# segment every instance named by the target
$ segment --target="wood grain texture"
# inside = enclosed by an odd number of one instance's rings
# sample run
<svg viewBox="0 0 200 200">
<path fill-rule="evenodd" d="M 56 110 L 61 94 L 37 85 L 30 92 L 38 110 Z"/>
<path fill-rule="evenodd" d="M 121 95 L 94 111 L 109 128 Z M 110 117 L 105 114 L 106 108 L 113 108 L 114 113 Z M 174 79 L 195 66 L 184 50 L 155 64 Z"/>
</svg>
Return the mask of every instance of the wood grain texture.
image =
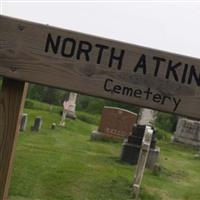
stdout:
<svg viewBox="0 0 200 200">
<path fill-rule="evenodd" d="M 93 36 L 40 24 L 25 21 L 2 16 L 0 16 L 0 75 L 21 80 L 55 87 L 69 90 L 84 94 L 111 99 L 157 110 L 174 113 L 193 118 L 200 119 L 200 113 L 198 109 L 200 102 L 200 92 L 199 88 L 200 80 L 200 60 L 198 59 L 143 47 Z M 60 42 L 59 46 L 55 52 L 51 49 L 45 52 L 48 34 L 51 34 L 55 44 L 58 38 L 60 38 Z M 123 60 L 120 71 L 118 68 L 119 62 L 115 59 L 111 59 L 112 49 L 116 57 L 120 55 L 124 51 Z M 85 49 L 91 47 L 91 51 L 87 56 L 83 53 L 79 55 L 81 42 L 85 42 L 82 48 Z M 146 71 L 144 75 L 144 70 L 141 66 L 136 69 L 142 55 L 145 55 L 145 61 Z M 156 66 L 158 63 L 155 58 L 156 56 L 165 60 L 160 62 L 159 70 L 156 73 Z M 96 45 L 105 45 L 101 58 L 100 60 L 99 49 Z M 193 65 L 195 68 L 195 74 L 190 81 L 190 73 Z M 105 91 L 105 86 L 106 80 L 113 80 L 106 85 L 109 91 Z M 167 73 L 169 66 L 175 66 L 173 71 L 172 69 L 168 75 Z M 74 52 L 70 55 L 72 51 L 69 46 L 74 44 Z M 68 49 L 63 49 L 64 44 L 68 46 Z M 151 93 L 147 95 L 149 87 Z M 110 67 L 110 61 L 114 61 Z"/>
<path fill-rule="evenodd" d="M 0 94 L 0 200 L 7 200 L 8 191 L 10 179 L 12 168 L 12 164 L 15 150 L 15 146 L 18 133 L 19 129 L 19 117 L 24 104 L 24 100 L 26 95 L 28 85 L 24 82 L 5 78 L 3 82 L 2 90 Z"/>
</svg>

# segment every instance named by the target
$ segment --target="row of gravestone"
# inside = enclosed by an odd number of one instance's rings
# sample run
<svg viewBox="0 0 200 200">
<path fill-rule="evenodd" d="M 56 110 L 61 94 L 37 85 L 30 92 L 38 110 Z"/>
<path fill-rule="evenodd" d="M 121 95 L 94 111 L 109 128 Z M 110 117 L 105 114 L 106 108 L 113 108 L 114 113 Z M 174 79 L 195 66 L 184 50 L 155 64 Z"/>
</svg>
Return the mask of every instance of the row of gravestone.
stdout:
<svg viewBox="0 0 200 200">
<path fill-rule="evenodd" d="M 39 116 L 37 116 L 34 121 L 34 123 L 32 127 L 31 125 L 31 130 L 36 132 L 40 131 L 40 130 L 42 126 L 43 121 L 41 117 Z M 23 112 L 21 116 L 20 127 L 20 131 L 22 132 L 26 131 L 28 119 L 28 114 L 24 113 Z"/>
<path fill-rule="evenodd" d="M 142 140 L 144 135 L 145 125 L 137 125 L 137 114 L 123 109 L 111 107 L 104 107 L 99 127 L 97 131 L 93 131 L 91 135 L 91 139 L 95 140 L 100 139 L 125 139 L 122 145 L 122 149 L 120 158 L 121 160 L 130 164 L 137 164 L 137 162 L 142 143 Z M 151 144 L 149 155 L 147 161 L 146 167 L 153 168 L 159 157 L 160 149 L 156 145 L 156 135 L 154 129 L 153 138 Z M 32 131 L 37 131 L 37 132 L 41 129 L 42 123 L 42 118 L 38 116 L 35 118 L 33 126 L 31 128 Z M 26 113 L 23 113 L 21 117 L 20 127 L 20 131 L 25 131 L 27 126 L 28 116 Z M 52 125 L 52 129 L 56 128 L 54 122 Z"/>
<path fill-rule="evenodd" d="M 91 140 L 99 140 L 110 139 L 108 140 L 125 139 L 122 145 L 122 149 L 120 157 L 121 160 L 130 164 L 137 164 L 144 134 L 145 129 L 146 125 L 141 125 L 137 124 L 138 119 L 137 114 L 123 109 L 111 107 L 104 107 L 101 118 L 100 124 L 97 130 L 93 131 L 91 135 Z M 160 148 L 156 146 L 156 132 L 153 128 L 153 137 L 152 137 L 150 149 L 146 165 L 147 168 L 153 169 L 155 165 L 158 160 L 160 152 Z"/>
<path fill-rule="evenodd" d="M 137 125 L 137 114 L 128 111 L 123 109 L 110 107 L 104 107 L 101 119 L 100 124 L 97 131 L 93 131 L 91 135 L 91 139 L 95 140 L 100 139 L 125 139 L 122 146 L 121 159 L 122 160 L 131 164 L 136 164 L 138 159 L 144 133 L 145 126 Z M 176 142 L 180 142 L 196 146 L 200 146 L 200 122 L 195 121 L 183 118 L 180 118 L 178 122 L 175 134 L 173 140 Z M 147 162 L 147 167 L 152 168 L 156 162 L 159 156 L 160 151 L 159 147 L 156 147 L 156 135 L 154 130 L 149 156 Z M 37 131 L 37 132 L 41 129 L 42 123 L 42 117 L 36 117 L 33 125 L 31 128 L 32 131 Z M 26 113 L 23 113 L 21 119 L 20 127 L 20 131 L 25 131 L 27 126 L 28 116 Z M 56 128 L 54 122 L 52 125 L 52 129 Z"/>
</svg>

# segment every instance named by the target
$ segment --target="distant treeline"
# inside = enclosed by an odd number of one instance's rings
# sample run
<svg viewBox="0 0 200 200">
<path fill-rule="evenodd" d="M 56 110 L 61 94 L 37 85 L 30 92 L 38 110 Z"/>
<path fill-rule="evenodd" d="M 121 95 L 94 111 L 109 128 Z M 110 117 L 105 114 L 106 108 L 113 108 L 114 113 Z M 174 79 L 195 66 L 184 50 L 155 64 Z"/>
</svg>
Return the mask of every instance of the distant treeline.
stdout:
<svg viewBox="0 0 200 200">
<path fill-rule="evenodd" d="M 104 106 L 111 106 L 123 108 L 137 113 L 139 112 L 139 107 L 128 104 L 118 102 L 89 96 L 79 94 L 77 100 L 77 110 L 87 112 L 93 114 L 100 114 Z M 66 91 L 62 90 L 34 84 L 30 84 L 29 88 L 28 97 L 28 98 L 55 105 L 62 105 L 63 99 L 67 99 L 69 95 L 69 91 Z M 170 114 L 166 113 L 158 112 L 156 123 L 156 126 L 163 129 L 167 131 L 171 131 L 171 132 L 175 130 L 177 120 L 177 116 L 175 115 Z"/>
<path fill-rule="evenodd" d="M 118 102 L 104 99 L 100 98 L 93 97 L 79 94 L 77 98 L 77 110 L 82 111 L 89 112 L 95 114 L 101 113 L 102 110 L 104 106 L 111 106 L 123 108 L 138 113 L 139 111 L 139 107 L 138 107 L 128 104 Z M 33 99 L 36 100 L 50 104 L 57 105 L 62 105 L 64 99 L 68 99 L 69 93 L 69 91 L 66 91 L 62 90 L 34 84 L 30 84 L 29 88 L 28 97 L 29 99 Z"/>
<path fill-rule="evenodd" d="M 123 108 L 137 113 L 139 112 L 139 107 L 138 107 L 128 104 L 118 102 L 104 99 L 79 94 L 78 96 L 77 103 L 77 110 L 80 111 L 87 112 L 93 114 L 100 114 L 104 106 L 111 106 Z M 69 94 L 69 91 L 66 91 L 58 89 L 48 87 L 34 84 L 30 84 L 28 94 L 28 98 L 47 103 L 53 105 L 57 105 L 62 106 L 62 104 L 63 100 L 68 98 Z M 178 117 L 177 115 L 159 112 L 158 111 L 156 122 L 156 126 L 164 130 L 172 132 L 175 131 L 177 121 Z M 0 78 L 0 87 L 2 82 Z"/>
</svg>

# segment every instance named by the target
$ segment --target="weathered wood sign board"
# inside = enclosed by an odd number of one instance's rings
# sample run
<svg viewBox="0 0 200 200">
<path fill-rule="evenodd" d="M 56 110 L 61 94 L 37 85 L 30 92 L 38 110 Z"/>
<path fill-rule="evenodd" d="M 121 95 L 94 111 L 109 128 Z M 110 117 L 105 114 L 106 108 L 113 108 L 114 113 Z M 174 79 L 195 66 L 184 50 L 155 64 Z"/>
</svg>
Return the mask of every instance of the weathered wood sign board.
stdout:
<svg viewBox="0 0 200 200">
<path fill-rule="evenodd" d="M 193 118 L 200 119 L 200 112 L 198 112 L 200 101 L 200 59 L 187 57 L 143 47 L 106 39 L 44 25 L 1 16 L 0 19 L 0 75 L 20 80 L 42 84 L 75 91 L 81 93 L 115 100 L 140 106 L 187 116 Z"/>
</svg>

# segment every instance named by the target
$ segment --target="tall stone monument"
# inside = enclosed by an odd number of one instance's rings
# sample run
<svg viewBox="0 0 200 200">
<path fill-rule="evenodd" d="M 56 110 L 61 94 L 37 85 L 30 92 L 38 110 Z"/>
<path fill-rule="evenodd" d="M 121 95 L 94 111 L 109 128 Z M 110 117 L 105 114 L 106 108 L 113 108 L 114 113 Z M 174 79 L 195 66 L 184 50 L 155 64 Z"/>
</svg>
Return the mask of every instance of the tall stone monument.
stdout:
<svg viewBox="0 0 200 200">
<path fill-rule="evenodd" d="M 141 108 L 140 111 L 138 119 L 138 124 L 143 125 L 152 125 L 154 122 L 156 118 L 157 112 L 153 110 L 145 108 Z"/>
<path fill-rule="evenodd" d="M 152 139 L 151 139 L 150 143 L 151 143 L 146 164 L 147 169 L 148 168 L 153 169 L 155 165 L 159 158 L 160 152 L 160 148 L 156 146 L 157 139 L 156 136 L 156 131 L 152 126 L 156 118 L 156 112 L 152 110 L 148 109 L 141 109 L 140 112 L 139 116 L 138 123 L 137 125 L 133 126 L 132 133 L 124 142 L 122 146 L 122 152 L 121 150 L 120 160 L 121 160 L 130 164 L 137 164 L 139 156 L 139 153 L 141 149 L 143 137 L 144 137 L 145 127 L 147 126 L 151 126 L 153 131 Z"/>
<path fill-rule="evenodd" d="M 68 102 L 69 106 L 68 104 L 67 110 L 66 117 L 73 119 L 76 119 L 76 112 L 75 114 L 76 106 L 76 102 L 78 94 L 73 92 L 70 92 Z"/>
<path fill-rule="evenodd" d="M 63 110 L 61 120 L 59 125 L 62 127 L 66 126 L 65 125 L 65 121 L 66 117 L 73 119 L 76 119 L 75 108 L 76 110 L 76 102 L 78 94 L 73 92 L 70 92 L 68 100 L 64 100 L 63 105 Z"/>
<path fill-rule="evenodd" d="M 200 121 L 196 121 L 185 118 L 179 118 L 178 122 L 177 123 L 176 130 L 174 134 L 173 140 L 174 142 L 178 142 L 191 145 L 198 147 L 200 147 Z"/>
</svg>

